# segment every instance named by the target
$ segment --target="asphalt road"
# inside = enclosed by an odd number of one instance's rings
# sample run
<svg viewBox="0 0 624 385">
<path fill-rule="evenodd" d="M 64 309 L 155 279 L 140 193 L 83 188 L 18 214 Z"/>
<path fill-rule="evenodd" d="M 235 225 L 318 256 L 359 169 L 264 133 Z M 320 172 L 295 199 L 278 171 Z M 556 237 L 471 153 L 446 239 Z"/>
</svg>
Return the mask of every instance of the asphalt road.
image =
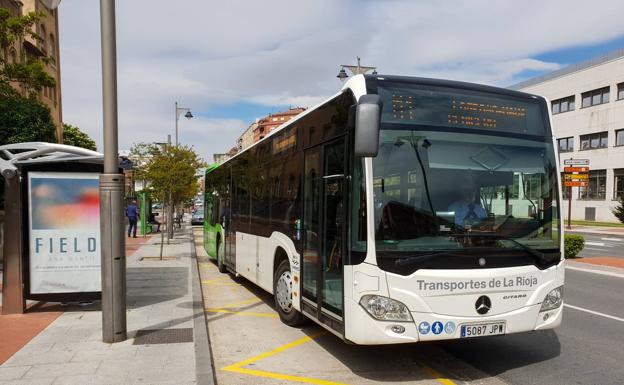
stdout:
<svg viewBox="0 0 624 385">
<path fill-rule="evenodd" d="M 244 279 L 217 273 L 215 265 L 200 256 L 201 242 L 198 238 L 198 256 L 202 281 L 217 378 L 220 385 L 248 383 L 273 385 L 306 382 L 301 379 L 315 379 L 316 383 L 367 384 L 393 383 L 398 384 L 488 384 L 539 385 L 579 384 L 624 385 L 624 272 L 613 269 L 611 273 L 599 274 L 573 268 L 566 269 L 564 322 L 559 329 L 495 337 L 404 345 L 374 346 L 356 346 L 348 344 L 328 333 L 300 344 L 301 337 L 317 335 L 322 329 L 312 324 L 302 329 L 291 328 L 281 323 L 275 314 L 272 297 Z M 590 236 L 588 242 L 605 243 L 605 249 L 618 250 L 617 241 L 600 239 L 606 237 Z"/>
<path fill-rule="evenodd" d="M 574 233 L 581 235 L 586 239 L 585 247 L 578 257 L 584 257 L 607 256 L 624 258 L 624 236 L 594 234 Z"/>
<path fill-rule="evenodd" d="M 567 269 L 564 299 L 566 304 L 562 326 L 556 330 L 471 340 L 447 342 L 441 345 L 447 352 L 480 370 L 511 384 L 551 385 L 556 384 L 624 384 L 624 299 L 624 277 L 613 277 L 575 270 Z M 603 315 L 593 314 L 579 308 L 604 313 Z M 619 319 L 608 318 L 604 315 L 610 315 Z"/>
</svg>

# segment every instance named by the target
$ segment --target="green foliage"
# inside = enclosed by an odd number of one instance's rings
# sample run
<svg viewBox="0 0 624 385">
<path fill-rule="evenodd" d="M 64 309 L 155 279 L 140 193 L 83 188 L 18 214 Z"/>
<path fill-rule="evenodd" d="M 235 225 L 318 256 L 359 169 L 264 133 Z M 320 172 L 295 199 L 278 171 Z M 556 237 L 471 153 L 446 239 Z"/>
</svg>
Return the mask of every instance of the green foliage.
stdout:
<svg viewBox="0 0 624 385">
<path fill-rule="evenodd" d="M 618 206 L 612 209 L 612 212 L 621 223 L 624 223 L 624 195 L 621 195 L 618 199 Z"/>
<path fill-rule="evenodd" d="M 565 258 L 574 258 L 583 250 L 585 243 L 585 239 L 581 235 L 577 235 L 565 234 L 564 239 L 564 248 Z"/>
<path fill-rule="evenodd" d="M 96 151 L 97 149 L 95 141 L 89 137 L 86 133 L 82 132 L 78 127 L 67 124 L 63 124 L 63 144 L 70 145 Z"/>
<path fill-rule="evenodd" d="M 16 82 L 25 88 L 30 95 L 34 95 L 44 87 L 51 87 L 56 84 L 55 79 L 46 73 L 45 66 L 49 60 L 47 57 L 35 57 L 23 54 L 16 63 L 9 63 L 3 55 L 0 55 L 0 83 L 6 85 L 10 84 L 10 82 Z M 12 16 L 10 11 L 6 8 L 0 7 L 0 51 L 4 52 L 13 47 L 24 38 L 32 38 L 36 40 L 42 40 L 33 29 L 37 22 L 45 17 L 45 13 L 41 12 L 32 12 L 22 16 Z"/>
<path fill-rule="evenodd" d="M 144 180 L 149 183 L 148 193 L 153 200 L 160 202 L 167 202 L 171 196 L 171 201 L 176 205 L 193 198 L 200 190 L 195 175 L 197 169 L 205 166 L 205 164 L 190 146 L 180 146 L 148 144 L 142 143 L 132 148 L 131 153 L 136 165 L 135 180 Z"/>
<path fill-rule="evenodd" d="M 9 86 L 0 84 L 0 144 L 7 144 L 36 141 L 52 142 L 56 142 L 56 130 L 49 108 L 32 97 L 24 97 L 19 94 Z"/>
</svg>

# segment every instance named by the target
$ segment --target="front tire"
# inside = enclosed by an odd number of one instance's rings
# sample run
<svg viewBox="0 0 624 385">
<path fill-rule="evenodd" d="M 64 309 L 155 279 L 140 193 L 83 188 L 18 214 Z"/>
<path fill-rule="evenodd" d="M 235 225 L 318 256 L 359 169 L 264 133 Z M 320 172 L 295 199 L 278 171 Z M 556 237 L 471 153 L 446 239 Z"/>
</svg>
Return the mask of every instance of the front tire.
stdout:
<svg viewBox="0 0 624 385">
<path fill-rule="evenodd" d="M 304 324 L 306 320 L 305 316 L 292 307 L 292 276 L 288 260 L 283 260 L 279 265 L 274 275 L 273 290 L 276 309 L 282 322 L 290 326 L 300 326 Z"/>
</svg>

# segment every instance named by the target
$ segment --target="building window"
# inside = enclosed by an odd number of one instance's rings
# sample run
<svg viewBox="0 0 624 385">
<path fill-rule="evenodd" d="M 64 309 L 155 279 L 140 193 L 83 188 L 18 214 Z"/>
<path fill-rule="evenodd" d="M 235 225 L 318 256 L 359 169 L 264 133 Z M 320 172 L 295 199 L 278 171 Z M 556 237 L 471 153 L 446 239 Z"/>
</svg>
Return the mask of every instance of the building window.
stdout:
<svg viewBox="0 0 624 385">
<path fill-rule="evenodd" d="M 15 49 L 13 48 L 12 47 L 9 53 L 9 64 L 16 64 L 17 62 L 17 53 Z"/>
<path fill-rule="evenodd" d="M 559 151 L 560 153 L 567 152 L 572 152 L 574 149 L 574 139 L 573 137 L 570 137 L 566 138 L 558 139 L 558 145 Z"/>
<path fill-rule="evenodd" d="M 621 100 L 624 99 L 624 83 L 619 83 L 617 86 L 617 100 Z"/>
<path fill-rule="evenodd" d="M 48 44 L 48 54 L 53 64 L 56 60 L 55 39 L 53 34 L 52 34 L 49 35 Z"/>
<path fill-rule="evenodd" d="M 624 169 L 614 169 L 614 199 L 618 199 L 619 197 L 624 196 Z"/>
<path fill-rule="evenodd" d="M 601 132 L 599 133 L 584 135 L 580 136 L 580 142 L 581 146 L 580 149 L 581 151 L 594 149 L 607 148 L 608 144 L 608 132 Z"/>
<path fill-rule="evenodd" d="M 608 86 L 602 88 L 582 93 L 582 108 L 584 108 L 596 105 L 607 103 L 609 102 L 609 97 L 610 87 Z"/>
<path fill-rule="evenodd" d="M 594 170 L 589 172 L 589 176 L 588 183 L 586 187 L 579 187 L 579 199 L 596 200 L 606 200 L 606 170 Z"/>
<path fill-rule="evenodd" d="M 618 146 L 624 146 L 624 129 L 620 129 L 615 131 L 616 142 L 615 145 Z"/>
<path fill-rule="evenodd" d="M 551 106 L 552 104 L 552 113 L 557 114 L 565 112 L 572 111 L 575 109 L 575 96 L 574 95 L 567 97 L 552 101 Z"/>
</svg>

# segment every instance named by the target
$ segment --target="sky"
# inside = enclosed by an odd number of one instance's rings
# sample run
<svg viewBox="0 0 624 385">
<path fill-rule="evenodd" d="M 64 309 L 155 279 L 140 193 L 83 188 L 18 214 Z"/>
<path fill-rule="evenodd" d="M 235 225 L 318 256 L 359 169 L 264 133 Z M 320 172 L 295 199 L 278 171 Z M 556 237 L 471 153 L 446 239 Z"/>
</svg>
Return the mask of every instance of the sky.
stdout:
<svg viewBox="0 0 624 385">
<path fill-rule="evenodd" d="M 338 91 L 342 84 L 336 77 L 341 64 L 355 64 L 357 55 L 362 58 L 362 65 L 377 67 L 380 74 L 432 77 L 481 83 L 503 87 L 624 47 L 624 25 L 621 21 L 624 5 L 621 0 L 523 0 L 377 0 L 265 0 L 261 1 L 151 0 L 116 1 L 119 123 L 119 150 L 127 150 L 138 142 L 163 142 L 175 132 L 174 102 L 191 109 L 194 119 L 181 117 L 179 123 L 180 143 L 192 146 L 207 162 L 212 162 L 212 154 L 226 152 L 249 124 L 267 114 L 296 106 L 313 106 Z M 62 0 L 59 9 L 63 121 L 79 127 L 93 138 L 102 152 L 102 116 L 99 0 Z"/>
</svg>

